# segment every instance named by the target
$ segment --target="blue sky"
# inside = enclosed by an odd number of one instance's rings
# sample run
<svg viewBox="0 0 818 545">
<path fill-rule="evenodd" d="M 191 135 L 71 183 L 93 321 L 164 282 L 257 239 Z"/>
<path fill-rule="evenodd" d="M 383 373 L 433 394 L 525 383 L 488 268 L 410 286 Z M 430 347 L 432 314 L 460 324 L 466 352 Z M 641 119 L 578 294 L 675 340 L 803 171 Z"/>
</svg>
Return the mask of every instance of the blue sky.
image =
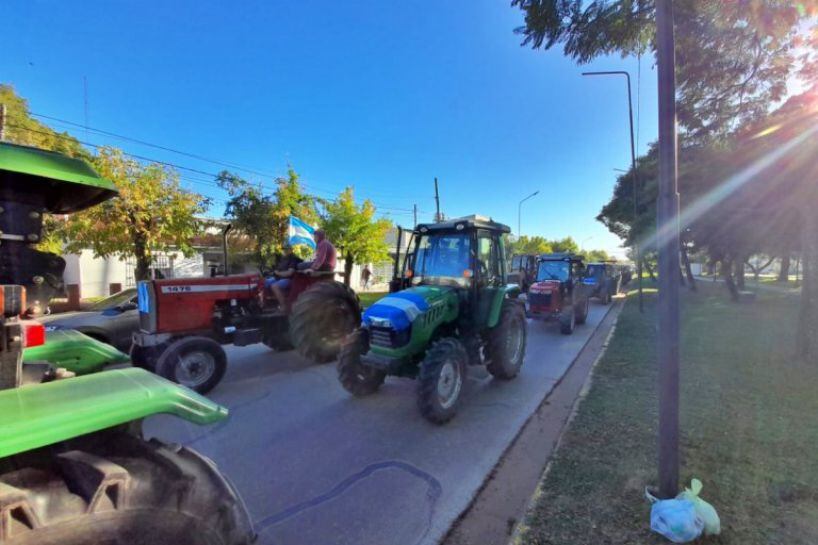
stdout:
<svg viewBox="0 0 818 545">
<path fill-rule="evenodd" d="M 556 238 L 570 235 L 587 246 L 621 253 L 618 240 L 593 218 L 610 196 L 618 169 L 629 164 L 626 90 L 622 78 L 581 78 L 582 70 L 629 70 L 636 78 L 637 60 L 609 57 L 580 68 L 556 50 L 545 52 L 523 48 L 513 30 L 522 23 L 522 14 L 506 0 L 385 1 L 267 1 L 219 2 L 206 0 L 142 1 L 64 1 L 6 0 L 0 22 L 0 81 L 11 84 L 30 101 L 31 111 L 81 123 L 84 119 L 83 76 L 88 82 L 88 125 L 276 175 L 293 165 L 310 191 L 327 197 L 352 184 L 358 196 L 370 198 L 396 221 L 411 226 L 411 205 L 418 204 L 421 222 L 432 220 L 434 176 L 440 180 L 442 212 L 454 216 L 481 212 L 516 228 L 518 200 L 539 189 L 540 194 L 523 205 L 522 233 Z M 655 72 L 652 58 L 642 59 L 640 149 L 656 138 Z M 121 145 L 126 151 L 215 173 L 220 166 L 90 133 L 86 139 L 92 143 Z M 225 197 L 204 175 L 182 171 L 185 185 L 219 200 Z M 223 207 L 218 202 L 212 213 L 219 215 Z M 71 129 L 82 140 L 84 129 Z"/>
</svg>

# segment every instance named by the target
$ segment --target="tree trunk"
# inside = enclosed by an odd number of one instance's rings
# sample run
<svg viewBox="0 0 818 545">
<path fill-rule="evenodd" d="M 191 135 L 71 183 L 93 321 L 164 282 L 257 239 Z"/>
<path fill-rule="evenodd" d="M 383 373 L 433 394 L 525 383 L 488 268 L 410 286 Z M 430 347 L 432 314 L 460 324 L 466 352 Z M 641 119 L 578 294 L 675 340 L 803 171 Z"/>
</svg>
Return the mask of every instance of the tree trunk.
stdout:
<svg viewBox="0 0 818 545">
<path fill-rule="evenodd" d="M 731 299 L 735 302 L 739 302 L 739 291 L 734 280 L 733 273 L 734 263 L 732 258 L 723 258 L 722 263 L 721 271 L 725 281 L 725 285 L 727 286 Z"/>
<path fill-rule="evenodd" d="M 778 277 L 778 282 L 787 282 L 788 280 L 790 269 L 790 255 L 788 251 L 781 258 L 780 270 Z"/>
<path fill-rule="evenodd" d="M 735 276 L 735 283 L 739 290 L 745 290 L 745 272 L 744 261 L 743 256 L 739 256 L 734 262 Z"/>
<path fill-rule="evenodd" d="M 691 291 L 696 291 L 697 289 L 694 276 L 692 270 L 686 245 L 682 245 L 681 250 L 681 256 L 684 269 L 688 282 Z"/>
<path fill-rule="evenodd" d="M 351 277 L 354 264 L 353 256 L 346 254 L 344 261 L 344 285 L 348 287 L 351 285 Z"/>
<path fill-rule="evenodd" d="M 799 317 L 796 336 L 797 346 L 797 353 L 807 361 L 813 363 L 818 362 L 818 218 L 812 209 L 802 215 L 802 225 L 801 242 L 802 252 L 800 258 L 802 265 L 802 277 L 803 281 L 801 291 Z"/>
<path fill-rule="evenodd" d="M 149 280 L 151 276 L 150 274 L 150 270 L 152 262 L 152 258 L 147 248 L 147 246 L 143 238 L 138 235 L 134 237 L 134 254 L 136 262 L 136 266 L 134 272 L 136 281 L 145 280 Z"/>
</svg>

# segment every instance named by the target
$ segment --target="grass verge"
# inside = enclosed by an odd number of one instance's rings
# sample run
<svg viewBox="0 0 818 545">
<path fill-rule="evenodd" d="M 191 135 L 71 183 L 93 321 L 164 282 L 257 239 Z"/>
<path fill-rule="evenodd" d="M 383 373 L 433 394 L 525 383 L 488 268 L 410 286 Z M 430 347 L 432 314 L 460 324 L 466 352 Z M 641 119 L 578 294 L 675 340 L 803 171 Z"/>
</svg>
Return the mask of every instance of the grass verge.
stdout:
<svg viewBox="0 0 818 545">
<path fill-rule="evenodd" d="M 358 292 L 357 294 L 360 300 L 361 305 L 362 309 L 366 309 L 373 304 L 379 299 L 386 295 L 386 292 Z"/>
<path fill-rule="evenodd" d="M 731 304 L 720 288 L 701 285 L 700 293 L 684 292 L 682 314 L 681 453 L 683 482 L 697 476 L 705 483 L 702 496 L 716 507 L 722 519 L 722 535 L 706 541 L 734 545 L 818 543 L 818 384 L 818 365 L 803 364 L 791 357 L 798 300 L 791 295 L 763 291 L 754 304 Z M 526 544 L 606 544 L 669 543 L 649 530 L 649 506 L 644 497 L 644 487 L 656 483 L 657 372 L 655 354 L 656 294 L 645 293 L 645 314 L 640 316 L 633 293 L 629 298 L 607 350 L 594 372 L 592 385 L 550 466 L 519 540 Z"/>
</svg>

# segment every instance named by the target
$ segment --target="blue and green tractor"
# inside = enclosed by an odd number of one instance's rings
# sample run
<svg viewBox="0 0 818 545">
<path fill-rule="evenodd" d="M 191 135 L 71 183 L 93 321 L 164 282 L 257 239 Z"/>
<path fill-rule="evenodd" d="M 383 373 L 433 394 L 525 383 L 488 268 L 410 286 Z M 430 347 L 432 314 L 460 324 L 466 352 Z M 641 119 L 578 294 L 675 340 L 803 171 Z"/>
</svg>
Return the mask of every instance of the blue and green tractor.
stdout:
<svg viewBox="0 0 818 545">
<path fill-rule="evenodd" d="M 210 424 L 227 418 L 227 410 L 201 396 L 142 369 L 125 366 L 127 356 L 78 332 L 47 332 L 35 319 L 47 308 L 50 298 L 60 293 L 65 262 L 60 256 L 36 248 L 42 234 L 43 214 L 70 214 L 101 203 L 117 195 L 113 183 L 100 177 L 86 161 L 38 149 L 0 142 L 0 309 L 0 482 L 0 545 L 184 544 L 189 545 L 246 545 L 255 538 L 243 500 L 210 460 L 186 447 L 145 439 L 141 433 L 141 419 L 159 413 L 169 413 L 197 424 Z"/>
<path fill-rule="evenodd" d="M 507 282 L 504 236 L 511 230 L 507 226 L 480 216 L 471 216 L 437 223 L 418 225 L 412 232 L 406 255 L 400 260 L 403 232 L 399 231 L 394 277 L 388 294 L 366 310 L 360 327 L 348 338 L 339 355 L 338 370 L 340 383 L 354 396 L 373 394 L 389 375 L 416 378 L 418 382 L 417 402 L 421 413 L 431 422 L 444 423 L 455 415 L 462 398 L 467 370 L 470 366 L 485 366 L 496 379 L 508 380 L 517 376 L 524 361 L 526 342 L 526 317 L 519 286 Z"/>
</svg>

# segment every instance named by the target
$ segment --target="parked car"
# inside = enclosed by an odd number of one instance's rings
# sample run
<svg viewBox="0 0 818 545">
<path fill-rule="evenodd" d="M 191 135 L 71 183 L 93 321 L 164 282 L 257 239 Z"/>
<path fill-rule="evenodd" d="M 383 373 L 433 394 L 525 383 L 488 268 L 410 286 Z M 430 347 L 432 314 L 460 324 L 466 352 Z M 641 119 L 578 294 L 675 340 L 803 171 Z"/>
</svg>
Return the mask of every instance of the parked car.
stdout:
<svg viewBox="0 0 818 545">
<path fill-rule="evenodd" d="M 110 344 L 122 351 L 127 353 L 131 344 L 132 334 L 139 330 L 139 317 L 137 307 L 137 292 L 135 288 L 130 288 L 105 298 L 93 304 L 85 310 L 55 314 L 43 317 L 38 320 L 45 324 L 46 332 L 61 329 L 74 329 L 103 342 Z"/>
</svg>

